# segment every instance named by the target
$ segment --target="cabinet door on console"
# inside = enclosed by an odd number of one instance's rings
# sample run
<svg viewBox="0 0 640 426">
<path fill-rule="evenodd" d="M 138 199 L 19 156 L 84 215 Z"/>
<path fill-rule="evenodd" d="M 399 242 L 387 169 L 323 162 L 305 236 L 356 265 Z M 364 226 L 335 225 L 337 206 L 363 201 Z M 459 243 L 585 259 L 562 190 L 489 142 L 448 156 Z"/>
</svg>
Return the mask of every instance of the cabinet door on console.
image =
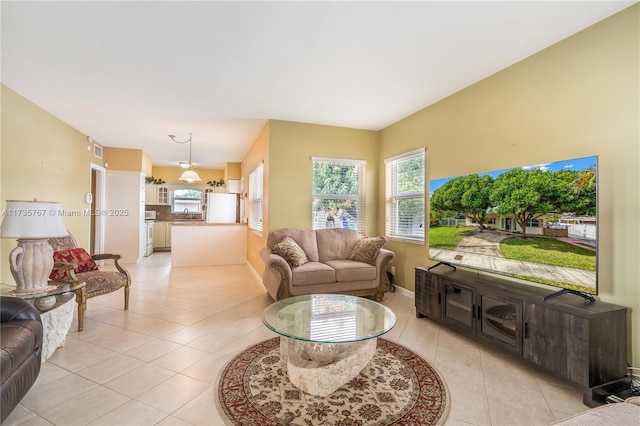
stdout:
<svg viewBox="0 0 640 426">
<path fill-rule="evenodd" d="M 442 303 L 442 322 L 464 331 L 474 333 L 476 324 L 476 307 L 475 303 L 476 293 L 474 288 L 465 286 L 455 281 L 445 279 L 441 279 Z"/>
<path fill-rule="evenodd" d="M 438 277 L 431 273 L 430 274 L 426 268 L 420 267 L 415 268 L 415 296 L 416 316 L 419 318 L 426 316 L 435 320 L 439 320 L 441 316 L 441 304 L 440 285 Z"/>
<path fill-rule="evenodd" d="M 626 364 L 626 308 L 598 301 L 594 304 L 581 306 L 580 315 L 566 311 L 564 312 L 537 304 L 526 303 L 524 312 L 525 334 L 523 345 L 523 358 L 586 387 L 592 387 L 624 377 Z"/>
<path fill-rule="evenodd" d="M 536 304 L 526 303 L 524 315 L 525 333 L 523 344 L 523 358 L 550 371 L 584 386 L 589 386 L 589 377 L 588 364 L 589 354 L 588 325 L 586 320 L 554 309 L 550 309 Z"/>
<path fill-rule="evenodd" d="M 511 299 L 512 298 L 485 294 L 481 291 L 479 291 L 477 303 L 478 316 L 479 322 L 478 336 L 484 340 L 494 344 L 519 355 L 522 353 L 522 310 L 523 304 L 521 300 Z"/>
</svg>

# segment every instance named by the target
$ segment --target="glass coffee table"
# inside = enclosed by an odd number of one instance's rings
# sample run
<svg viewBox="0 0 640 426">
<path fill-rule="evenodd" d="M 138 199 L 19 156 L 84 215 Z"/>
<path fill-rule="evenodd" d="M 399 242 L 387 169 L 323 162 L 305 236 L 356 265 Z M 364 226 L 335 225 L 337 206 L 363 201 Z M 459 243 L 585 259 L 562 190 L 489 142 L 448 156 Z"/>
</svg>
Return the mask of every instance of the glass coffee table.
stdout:
<svg viewBox="0 0 640 426">
<path fill-rule="evenodd" d="M 27 300 L 37 309 L 40 314 L 43 327 L 43 340 L 41 360 L 46 361 L 54 352 L 57 348 L 63 346 L 73 320 L 74 307 L 77 303 L 79 309 L 84 309 L 86 303 L 85 282 L 66 282 L 50 281 L 47 290 L 35 293 L 17 293 L 15 285 L 0 284 L 0 295 L 19 298 Z"/>
<path fill-rule="evenodd" d="M 374 356 L 377 348 L 377 338 L 392 329 L 396 322 L 396 316 L 393 311 L 379 303 L 361 297 L 333 294 L 315 294 L 288 298 L 274 303 L 265 309 L 262 319 L 267 327 L 281 336 L 280 341 L 281 360 L 291 382 L 297 387 L 307 393 L 319 396 L 327 396 L 358 375 Z"/>
<path fill-rule="evenodd" d="M 43 291 L 35 293 L 17 293 L 15 285 L 5 284 L 0 284 L 0 294 L 4 296 L 16 297 L 30 301 L 41 314 L 57 307 L 65 303 L 84 289 L 86 283 L 82 282 L 67 282 L 49 281 L 49 285 L 47 289 Z"/>
</svg>

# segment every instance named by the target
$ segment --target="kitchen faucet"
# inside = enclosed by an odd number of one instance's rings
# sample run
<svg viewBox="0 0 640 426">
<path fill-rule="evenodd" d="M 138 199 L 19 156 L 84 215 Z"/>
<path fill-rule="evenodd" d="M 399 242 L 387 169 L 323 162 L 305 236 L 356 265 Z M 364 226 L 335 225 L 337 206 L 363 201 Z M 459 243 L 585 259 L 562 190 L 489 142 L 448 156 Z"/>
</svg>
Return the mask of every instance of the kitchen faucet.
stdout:
<svg viewBox="0 0 640 426">
<path fill-rule="evenodd" d="M 189 212 L 188 208 L 185 208 L 184 210 L 185 218 L 188 219 L 189 219 Z"/>
</svg>

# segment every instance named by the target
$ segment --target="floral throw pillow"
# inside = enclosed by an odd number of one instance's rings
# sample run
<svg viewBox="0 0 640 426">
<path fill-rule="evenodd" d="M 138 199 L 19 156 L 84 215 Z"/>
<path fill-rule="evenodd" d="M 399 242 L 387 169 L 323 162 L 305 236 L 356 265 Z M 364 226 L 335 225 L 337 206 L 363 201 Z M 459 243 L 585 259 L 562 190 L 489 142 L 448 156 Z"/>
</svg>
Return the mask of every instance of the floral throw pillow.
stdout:
<svg viewBox="0 0 640 426">
<path fill-rule="evenodd" d="M 379 251 L 387 242 L 387 237 L 365 237 L 360 239 L 350 253 L 349 260 L 352 260 L 369 264 L 375 265 L 375 261 Z"/>
<path fill-rule="evenodd" d="M 93 270 L 98 270 L 98 267 L 91 256 L 82 248 L 73 248 L 75 249 L 57 251 L 53 253 L 54 262 L 60 262 L 73 264 L 75 265 L 74 272 L 79 273 L 85 272 Z M 50 274 L 49 279 L 54 281 L 64 279 L 67 275 L 66 270 L 58 270 L 54 269 Z"/>
<path fill-rule="evenodd" d="M 308 263 L 308 259 L 304 251 L 292 238 L 285 236 L 280 242 L 273 246 L 272 252 L 283 257 L 292 269 Z"/>
</svg>

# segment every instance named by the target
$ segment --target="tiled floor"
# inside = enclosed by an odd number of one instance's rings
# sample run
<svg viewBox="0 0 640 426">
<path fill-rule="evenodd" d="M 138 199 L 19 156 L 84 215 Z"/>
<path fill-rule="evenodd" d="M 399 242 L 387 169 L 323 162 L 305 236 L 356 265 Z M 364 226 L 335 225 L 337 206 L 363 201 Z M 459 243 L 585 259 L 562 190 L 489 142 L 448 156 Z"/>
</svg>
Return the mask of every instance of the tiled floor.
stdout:
<svg viewBox="0 0 640 426">
<path fill-rule="evenodd" d="M 59 348 L 43 366 L 35 385 L 6 420 L 3 425 L 224 425 L 223 415 L 216 406 L 217 381 L 224 364 L 245 347 L 274 336 L 261 322 L 261 312 L 271 301 L 255 273 L 247 266 L 171 268 L 169 253 L 155 253 L 136 265 L 128 266 L 133 278 L 129 311 L 122 311 L 123 291 L 89 300 L 84 332 L 78 333 L 75 319 L 64 346 Z M 543 425 L 587 409 L 581 402 L 581 393 L 486 347 L 439 326 L 427 319 L 416 319 L 411 292 L 399 291 L 385 296 L 384 304 L 396 311 L 399 323 L 384 337 L 410 348 L 434 364 L 442 374 L 451 394 L 451 406 L 446 425 Z"/>
</svg>

